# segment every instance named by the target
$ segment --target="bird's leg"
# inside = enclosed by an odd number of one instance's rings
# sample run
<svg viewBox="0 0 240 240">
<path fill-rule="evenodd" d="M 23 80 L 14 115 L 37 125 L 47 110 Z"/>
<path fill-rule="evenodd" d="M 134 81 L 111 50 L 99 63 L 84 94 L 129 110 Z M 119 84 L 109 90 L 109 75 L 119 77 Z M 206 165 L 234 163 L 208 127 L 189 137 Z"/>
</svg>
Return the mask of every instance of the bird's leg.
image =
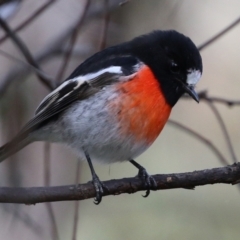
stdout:
<svg viewBox="0 0 240 240">
<path fill-rule="evenodd" d="M 91 171 L 92 177 L 92 182 L 95 188 L 96 192 L 96 196 L 94 200 L 94 203 L 97 205 L 101 202 L 103 193 L 104 193 L 103 188 L 106 188 L 100 180 L 95 171 L 90 157 L 88 153 L 85 150 L 84 152 L 89 165 Z"/>
<path fill-rule="evenodd" d="M 139 171 L 137 176 L 143 181 L 144 185 L 144 188 L 145 186 L 147 190 L 145 195 L 142 197 L 148 197 L 150 193 L 150 190 L 153 190 L 157 188 L 157 184 L 153 177 L 147 173 L 146 169 L 139 164 L 135 161 L 132 159 L 131 158 L 130 163 L 131 163 L 137 168 L 138 168 Z"/>
</svg>

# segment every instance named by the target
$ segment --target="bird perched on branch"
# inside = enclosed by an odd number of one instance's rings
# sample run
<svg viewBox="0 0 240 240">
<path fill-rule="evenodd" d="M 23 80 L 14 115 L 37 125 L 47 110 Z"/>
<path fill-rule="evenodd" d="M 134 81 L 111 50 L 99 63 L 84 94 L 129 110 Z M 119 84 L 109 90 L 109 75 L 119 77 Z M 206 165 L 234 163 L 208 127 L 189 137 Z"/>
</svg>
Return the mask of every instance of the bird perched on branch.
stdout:
<svg viewBox="0 0 240 240">
<path fill-rule="evenodd" d="M 168 119 L 172 108 L 184 93 L 189 94 L 196 102 L 200 101 L 194 89 L 202 74 L 202 61 L 198 50 L 192 41 L 187 37 L 175 31 L 162 31 L 158 30 L 146 35 L 143 35 L 132 40 L 106 49 L 95 54 L 77 67 L 73 72 L 62 84 L 43 99 L 36 111 L 35 115 L 23 128 L 14 139 L 0 148 L 0 162 L 34 141 L 44 141 L 62 143 L 74 149 L 81 158 L 87 160 L 92 174 L 92 182 L 96 190 L 95 204 L 100 204 L 104 190 L 104 186 L 95 172 L 92 161 L 110 163 L 128 161 L 138 168 L 138 174 L 147 190 L 145 197 L 156 187 L 156 182 L 146 170 L 133 159 L 138 156 L 151 146 L 160 133 Z"/>
</svg>

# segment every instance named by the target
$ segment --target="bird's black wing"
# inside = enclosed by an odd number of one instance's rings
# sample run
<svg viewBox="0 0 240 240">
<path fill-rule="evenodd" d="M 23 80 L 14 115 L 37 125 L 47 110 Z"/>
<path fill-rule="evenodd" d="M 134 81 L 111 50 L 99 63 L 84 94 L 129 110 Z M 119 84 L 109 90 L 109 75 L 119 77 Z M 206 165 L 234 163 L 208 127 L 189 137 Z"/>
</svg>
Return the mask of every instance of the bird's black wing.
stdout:
<svg viewBox="0 0 240 240">
<path fill-rule="evenodd" d="M 80 101 L 86 99 L 94 94 L 100 90 L 107 85 L 114 84 L 112 83 L 117 82 L 120 76 L 119 74 L 106 72 L 88 81 L 82 81 L 81 79 L 71 80 L 66 81 L 51 93 L 47 96 L 45 98 L 36 110 L 36 114 L 34 118 L 27 123 L 21 132 L 28 132 L 37 128 L 45 122 L 64 110 L 69 107 L 69 105 L 76 101 Z"/>
<path fill-rule="evenodd" d="M 20 133 L 29 132 L 35 129 L 56 117 L 74 102 L 83 100 L 93 95 L 104 87 L 120 81 L 121 77 L 127 77 L 132 75 L 137 69 L 139 63 L 138 59 L 131 55 L 123 54 L 117 50 L 119 49 L 113 47 L 102 51 L 94 55 L 78 66 L 74 72 L 56 89 L 44 98 L 37 109 L 34 118 L 27 123 Z"/>
</svg>

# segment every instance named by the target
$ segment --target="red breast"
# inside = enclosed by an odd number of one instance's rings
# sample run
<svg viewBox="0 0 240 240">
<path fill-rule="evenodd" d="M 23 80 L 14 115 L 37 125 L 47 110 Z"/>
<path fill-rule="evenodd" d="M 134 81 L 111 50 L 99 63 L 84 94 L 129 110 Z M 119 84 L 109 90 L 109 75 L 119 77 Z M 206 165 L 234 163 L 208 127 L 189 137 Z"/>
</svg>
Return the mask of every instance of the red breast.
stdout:
<svg viewBox="0 0 240 240">
<path fill-rule="evenodd" d="M 161 87 L 159 81 L 155 77 L 149 67 L 143 66 L 133 79 L 125 82 L 118 85 L 119 97 L 111 105 L 114 109 L 118 109 L 117 114 L 120 125 L 121 126 L 120 133 L 124 135 L 124 137 L 129 136 L 134 136 L 137 141 L 143 141 L 150 144 L 155 140 L 160 133 L 169 117 L 172 107 L 167 103 L 165 98 L 162 92 Z"/>
</svg>

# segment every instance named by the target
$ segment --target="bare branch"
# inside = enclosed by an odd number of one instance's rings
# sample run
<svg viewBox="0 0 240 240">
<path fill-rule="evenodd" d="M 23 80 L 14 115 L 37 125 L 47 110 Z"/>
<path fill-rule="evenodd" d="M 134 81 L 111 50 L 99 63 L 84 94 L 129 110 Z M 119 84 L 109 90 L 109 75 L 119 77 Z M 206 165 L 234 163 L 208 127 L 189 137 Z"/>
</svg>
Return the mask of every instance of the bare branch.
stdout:
<svg viewBox="0 0 240 240">
<path fill-rule="evenodd" d="M 56 76 L 56 82 L 61 82 L 62 78 L 64 75 L 65 70 L 66 70 L 72 54 L 73 50 L 75 44 L 77 39 L 78 33 L 83 25 L 84 21 L 85 18 L 90 5 L 91 0 L 86 0 L 84 8 L 82 13 L 73 30 L 70 40 L 70 45 L 65 54 L 63 58 L 62 65 L 60 66 L 58 74 Z"/>
<path fill-rule="evenodd" d="M 198 95 L 200 99 L 206 101 L 206 102 L 209 106 L 213 112 L 218 122 L 226 140 L 227 145 L 230 153 L 233 160 L 233 162 L 238 162 L 238 160 L 235 152 L 226 126 L 218 110 L 213 103 L 215 101 L 219 103 L 225 104 L 229 106 L 237 105 L 239 104 L 238 101 L 234 101 L 221 98 L 209 97 L 207 93 L 207 91 L 203 91 L 198 94 Z M 190 97 L 188 96 L 184 96 L 185 98 L 190 99 Z M 218 158 L 222 161 L 224 159 Z"/>
<path fill-rule="evenodd" d="M 180 123 L 173 120 L 169 120 L 167 123 L 175 126 L 180 129 L 181 129 L 186 133 L 187 133 L 192 136 L 196 138 L 203 143 L 209 148 L 212 150 L 212 151 L 223 165 L 225 165 L 229 164 L 227 160 L 214 144 L 212 142 L 202 135 L 191 129 L 187 127 Z"/>
<path fill-rule="evenodd" d="M 102 38 L 101 38 L 99 50 L 101 50 L 105 48 L 106 47 L 106 43 L 108 28 L 110 17 L 110 13 L 108 7 L 109 3 L 108 0 L 103 0 L 104 2 L 104 7 L 105 11 L 104 18 L 104 24 L 102 34 Z"/>
<path fill-rule="evenodd" d="M 198 49 L 199 51 L 203 51 L 202 50 L 210 45 L 216 41 L 221 37 L 232 29 L 240 23 L 240 17 L 237 19 L 227 27 L 211 38 L 204 43 L 199 46 Z"/>
<path fill-rule="evenodd" d="M 224 104 L 231 107 L 232 106 L 236 106 L 240 105 L 240 100 L 230 100 L 225 98 L 219 97 L 213 97 L 209 96 L 207 91 L 205 90 L 200 92 L 199 91 L 198 95 L 200 99 L 201 101 L 201 99 L 206 100 L 212 102 Z"/>
<path fill-rule="evenodd" d="M 43 228 L 40 224 L 39 222 L 38 222 L 30 216 L 29 211 L 27 214 L 24 210 L 24 213 L 23 210 L 19 211 L 16 211 L 16 209 L 14 205 L 10 204 L 4 204 L 3 206 L 2 204 L 2 209 L 7 213 L 12 215 L 12 217 L 14 220 L 18 220 L 20 221 L 27 227 L 35 234 L 42 238 L 43 238 Z"/>
<path fill-rule="evenodd" d="M 206 101 L 209 106 L 213 112 L 216 118 L 219 123 L 221 129 L 224 135 L 224 137 L 226 141 L 230 154 L 233 160 L 233 162 L 238 162 L 238 160 L 235 153 L 232 142 L 231 141 L 227 128 L 218 110 L 214 105 L 212 102 Z"/>
<path fill-rule="evenodd" d="M 54 56 L 58 54 L 62 54 L 65 53 L 63 46 L 65 42 L 71 34 L 75 28 L 76 24 L 75 22 L 72 26 L 68 28 L 64 33 L 59 36 L 58 36 L 39 54 L 33 57 L 38 63 L 42 63 Z M 9 86 L 14 82 L 18 80 L 20 81 L 24 80 L 26 76 L 30 74 L 33 69 L 29 68 L 29 66 L 18 65 L 14 65 L 14 66 L 5 77 L 1 80 L 0 85 L 0 99 L 6 91 Z M 102 15 L 102 14 L 104 10 L 100 4 L 100 8 L 97 4 L 96 6 L 90 8 L 87 15 L 84 20 L 84 22 L 88 22 L 92 19 L 97 18 Z M 112 11 L 118 7 L 119 7 L 119 2 L 122 0 L 112 0 L 109 4 L 109 11 Z M 87 51 L 84 47 L 80 49 L 80 54 L 78 50 L 78 55 L 82 54 L 84 56 L 86 56 L 86 51 Z"/>
<path fill-rule="evenodd" d="M 235 106 L 239 106 L 240 104 L 240 100 L 232 100 L 220 97 L 215 97 L 209 96 L 207 90 L 202 90 L 204 91 L 201 91 L 197 93 L 199 97 L 200 100 L 206 100 L 210 102 L 218 103 L 226 105 L 230 107 Z M 190 99 L 192 99 L 189 95 L 185 95 L 181 98 L 188 99 L 192 100 Z"/>
<path fill-rule="evenodd" d="M 5 187 L 0 187 L 0 203 L 12 203 L 33 204 L 45 202 L 64 201 L 82 200 L 96 197 L 95 196 L 95 189 L 91 182 L 88 183 L 79 185 L 80 186 L 72 185 L 65 186 L 45 187 L 17 188 Z M 236 163 L 225 167 L 209 169 L 185 173 L 153 175 L 157 184 L 157 189 L 160 190 L 182 188 L 192 189 L 197 186 L 221 183 L 226 184 L 236 184 L 240 182 L 240 163 Z M 140 191 L 146 190 L 139 178 L 136 177 L 132 178 L 127 178 L 115 180 L 103 181 L 104 184 L 109 190 L 104 192 L 104 196 L 113 195 L 117 195 L 125 193 L 134 193 Z"/>
<path fill-rule="evenodd" d="M 217 97 L 209 97 L 205 99 L 212 102 L 214 102 L 221 103 L 227 105 L 231 107 L 232 106 L 236 106 L 240 105 L 240 100 L 231 100 L 223 98 Z"/>
<path fill-rule="evenodd" d="M 55 2 L 57 1 L 55 0 L 49 0 L 49 1 L 45 3 L 38 9 L 28 18 L 17 27 L 14 30 L 13 28 L 13 32 L 17 33 L 17 32 L 21 30 L 32 22 L 33 22 L 33 20 L 43 13 L 49 6 Z M 6 35 L 1 38 L 0 39 L 0 44 L 4 42 L 9 36 L 7 33 Z"/>
<path fill-rule="evenodd" d="M 15 34 L 4 20 L 0 18 L 0 25 L 9 36 L 18 48 L 22 53 L 28 62 L 30 64 L 35 68 L 39 69 L 40 71 L 36 72 L 36 74 L 41 82 L 50 89 L 54 89 L 55 85 L 51 79 L 46 78 L 46 75 L 42 75 L 41 72 L 41 69 L 37 62 L 35 60 L 30 52 L 27 47 L 16 34 Z"/>
<path fill-rule="evenodd" d="M 26 65 L 20 64 L 22 65 L 17 64 L 19 65 L 15 65 L 3 79 L 0 83 L 0 98 L 2 97 L 4 92 L 6 92 L 6 90 L 13 82 L 18 80 L 22 80 L 31 73 L 32 73 L 32 68 L 25 64 Z M 34 56 L 35 61 L 39 63 L 40 63 L 44 62 L 51 57 L 62 53 L 62 46 L 63 44 L 66 40 L 69 34 L 72 30 L 72 28 L 70 28 L 60 36 L 59 36 L 50 43 L 49 46 L 44 49 L 41 53 Z M 0 53 L 3 54 L 3 52 L 1 51 Z M 7 54 L 5 53 L 4 53 L 5 56 Z M 13 59 L 12 55 L 11 58 Z M 19 61 L 18 58 L 17 61 Z"/>
</svg>

